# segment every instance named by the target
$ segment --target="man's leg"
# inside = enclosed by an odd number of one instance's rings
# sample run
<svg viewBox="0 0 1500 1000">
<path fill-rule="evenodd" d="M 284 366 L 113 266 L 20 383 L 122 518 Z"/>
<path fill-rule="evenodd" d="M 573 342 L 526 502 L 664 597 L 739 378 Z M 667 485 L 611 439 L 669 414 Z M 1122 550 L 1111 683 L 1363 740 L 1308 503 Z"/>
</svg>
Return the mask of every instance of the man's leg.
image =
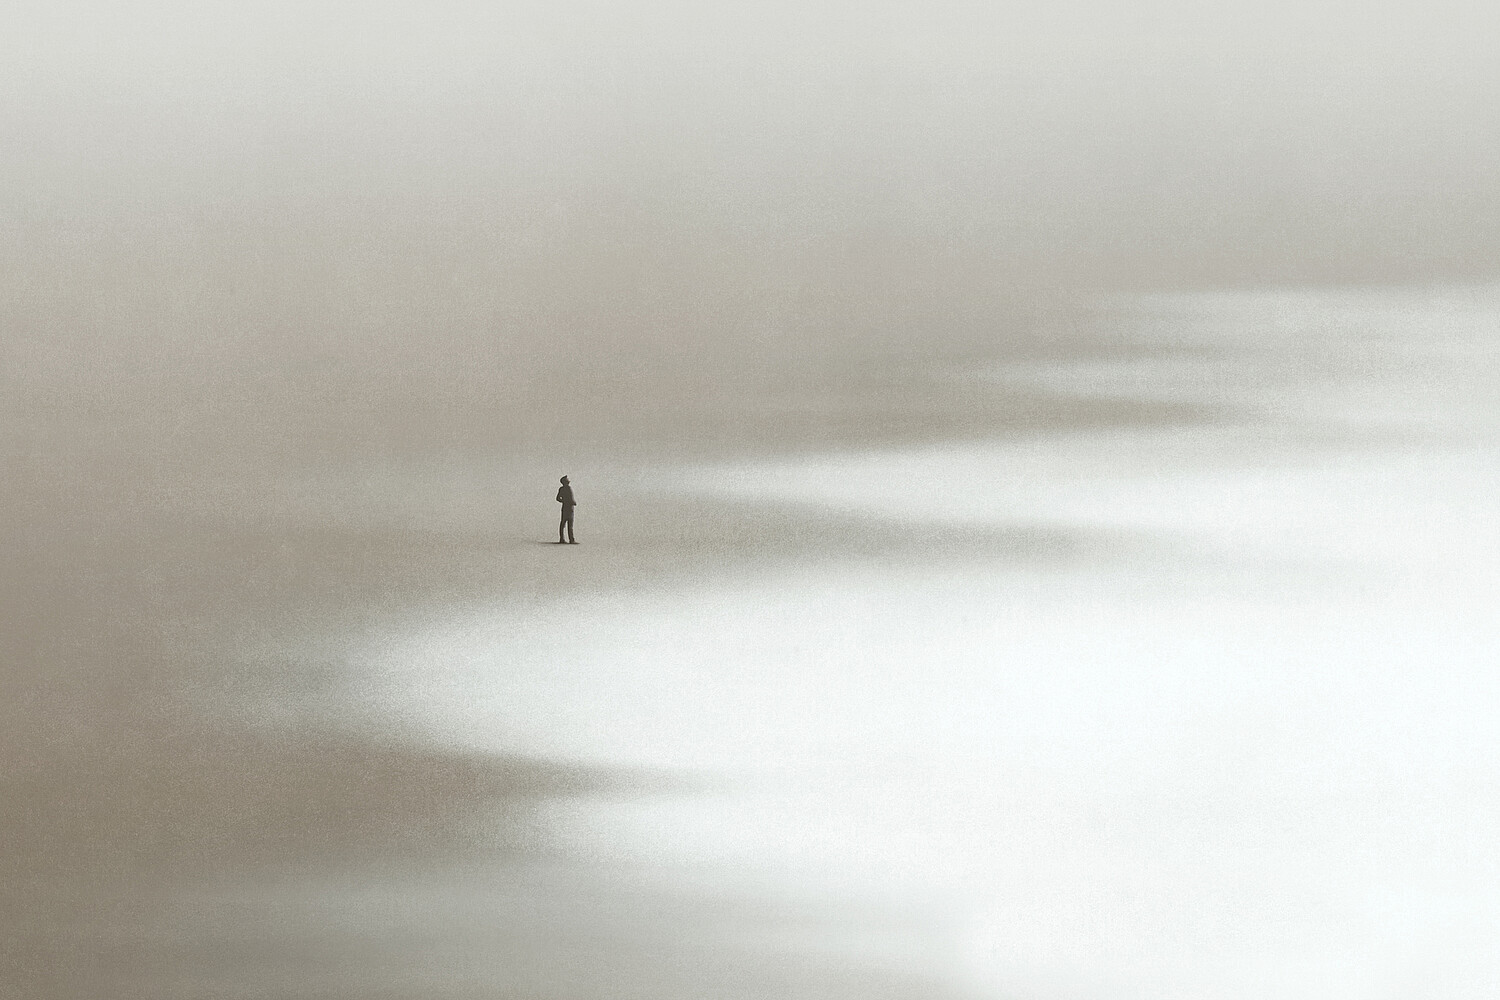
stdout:
<svg viewBox="0 0 1500 1000">
<path fill-rule="evenodd" d="M 565 527 L 569 526 L 570 519 L 568 509 L 564 506 L 561 513 L 559 525 L 559 543 L 565 543 L 564 531 Z"/>
<path fill-rule="evenodd" d="M 570 508 L 567 512 L 565 519 L 569 543 L 577 544 L 574 535 L 574 525 L 573 510 Z"/>
</svg>

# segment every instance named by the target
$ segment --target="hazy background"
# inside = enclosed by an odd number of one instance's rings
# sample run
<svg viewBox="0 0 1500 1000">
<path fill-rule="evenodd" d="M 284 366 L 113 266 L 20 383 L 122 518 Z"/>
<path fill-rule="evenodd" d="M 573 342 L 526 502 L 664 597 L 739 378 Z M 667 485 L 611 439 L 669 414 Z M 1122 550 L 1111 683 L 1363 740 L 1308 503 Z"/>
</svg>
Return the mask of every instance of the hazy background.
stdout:
<svg viewBox="0 0 1500 1000">
<path fill-rule="evenodd" d="M 111 447 L 146 447 L 152 463 L 180 462 L 184 439 L 246 447 L 275 461 L 334 442 L 380 450 L 532 446 L 566 422 L 583 441 L 617 424 L 582 401 L 603 395 L 659 425 L 680 404 L 693 416 L 737 379 L 804 377 L 806 356 L 848 356 L 852 344 L 927 352 L 994 338 L 1001 317 L 1083 290 L 1466 280 L 1491 276 L 1497 245 L 1496 15 L 1479 4 L 1192 5 L 1154 4 L 848 5 L 44 4 L 10 7 L 0 71 L 7 399 L 79 386 Z"/>
<path fill-rule="evenodd" d="M 0 22 L 0 991 L 35 997 L 1323 997 L 1488 996 L 1499 974 L 1484 948 L 1500 918 L 1486 833 L 1497 821 L 1493 625 L 1500 159 L 1500 19 L 1483 5 L 277 4 L 10 4 Z M 564 471 L 580 495 L 578 550 L 545 548 Z"/>
</svg>

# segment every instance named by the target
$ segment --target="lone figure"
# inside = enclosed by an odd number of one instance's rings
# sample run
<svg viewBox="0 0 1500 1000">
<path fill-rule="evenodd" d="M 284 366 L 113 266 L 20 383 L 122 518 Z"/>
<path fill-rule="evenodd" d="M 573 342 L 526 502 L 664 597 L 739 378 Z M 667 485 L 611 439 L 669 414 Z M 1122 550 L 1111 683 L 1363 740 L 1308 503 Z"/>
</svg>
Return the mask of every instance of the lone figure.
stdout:
<svg viewBox="0 0 1500 1000">
<path fill-rule="evenodd" d="M 564 544 L 564 529 L 566 529 L 566 544 L 577 544 L 573 534 L 574 510 L 576 504 L 568 476 L 564 475 L 560 479 L 561 485 L 557 493 L 556 499 L 561 505 L 561 515 L 558 544 Z"/>
</svg>

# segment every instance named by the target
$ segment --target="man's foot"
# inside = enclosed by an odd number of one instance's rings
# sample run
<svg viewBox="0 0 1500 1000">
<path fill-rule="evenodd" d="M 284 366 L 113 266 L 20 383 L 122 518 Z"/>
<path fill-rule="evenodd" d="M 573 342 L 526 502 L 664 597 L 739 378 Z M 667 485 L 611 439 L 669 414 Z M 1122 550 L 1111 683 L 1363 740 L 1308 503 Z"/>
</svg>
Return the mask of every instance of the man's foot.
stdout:
<svg viewBox="0 0 1500 1000">
<path fill-rule="evenodd" d="M 556 544 L 567 544 L 563 539 L 559 539 Z"/>
<path fill-rule="evenodd" d="M 575 541 L 577 540 L 572 540 L 570 539 L 568 543 L 569 544 L 579 544 Z"/>
</svg>

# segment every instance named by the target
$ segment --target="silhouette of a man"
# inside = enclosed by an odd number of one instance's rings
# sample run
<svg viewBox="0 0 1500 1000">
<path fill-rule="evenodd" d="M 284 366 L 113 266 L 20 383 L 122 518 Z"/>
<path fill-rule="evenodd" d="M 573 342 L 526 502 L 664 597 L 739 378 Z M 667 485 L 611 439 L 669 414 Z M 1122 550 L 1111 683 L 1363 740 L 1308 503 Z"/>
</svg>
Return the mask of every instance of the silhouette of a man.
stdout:
<svg viewBox="0 0 1500 1000">
<path fill-rule="evenodd" d="M 556 499 L 561 505 L 561 519 L 559 525 L 559 535 L 558 544 L 564 544 L 564 528 L 567 535 L 566 542 L 570 544 L 576 544 L 573 534 L 574 510 L 576 504 L 568 476 L 564 475 L 560 480 L 561 485 L 557 493 Z"/>
</svg>

